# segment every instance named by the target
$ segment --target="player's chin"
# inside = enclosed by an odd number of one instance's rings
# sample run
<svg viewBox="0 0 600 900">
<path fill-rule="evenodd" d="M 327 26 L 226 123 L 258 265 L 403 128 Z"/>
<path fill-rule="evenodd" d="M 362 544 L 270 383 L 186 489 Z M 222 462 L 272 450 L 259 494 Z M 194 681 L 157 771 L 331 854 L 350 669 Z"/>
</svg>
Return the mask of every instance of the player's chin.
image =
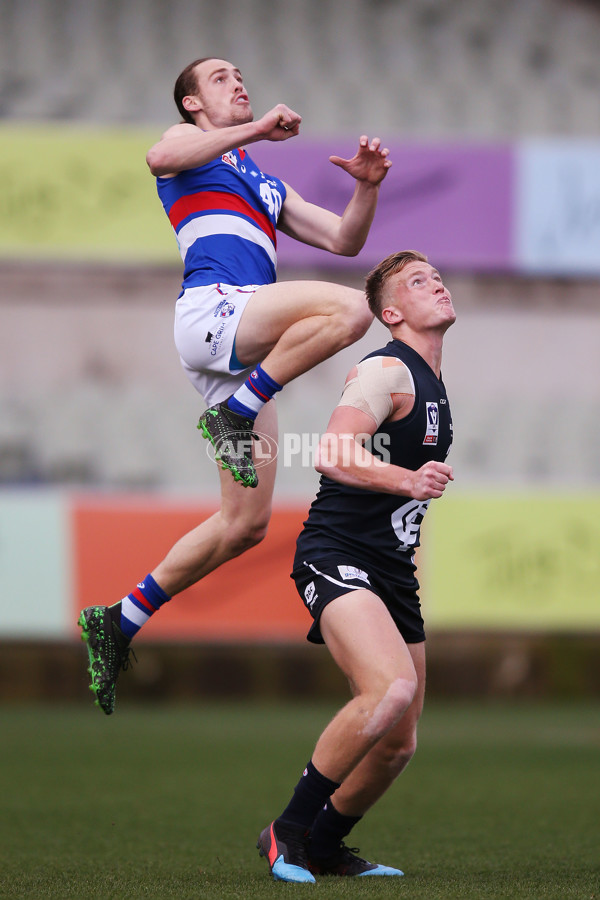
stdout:
<svg viewBox="0 0 600 900">
<path fill-rule="evenodd" d="M 440 324 L 445 330 L 455 323 L 457 316 L 452 307 L 444 307 L 444 312 L 440 319 Z"/>
<path fill-rule="evenodd" d="M 239 105 L 234 105 L 232 117 L 234 120 L 234 124 L 246 124 L 253 121 L 254 117 L 252 109 L 249 104 L 237 104 Z"/>
</svg>

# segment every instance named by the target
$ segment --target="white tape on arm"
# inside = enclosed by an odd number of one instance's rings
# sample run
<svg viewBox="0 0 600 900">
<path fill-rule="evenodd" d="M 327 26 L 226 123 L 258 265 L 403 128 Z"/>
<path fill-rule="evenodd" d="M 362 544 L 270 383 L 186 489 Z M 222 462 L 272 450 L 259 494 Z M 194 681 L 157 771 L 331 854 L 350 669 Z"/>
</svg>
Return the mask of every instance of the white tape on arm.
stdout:
<svg viewBox="0 0 600 900">
<path fill-rule="evenodd" d="M 414 382 L 410 370 L 401 361 L 391 357 L 371 357 L 357 364 L 357 375 L 347 382 L 338 406 L 349 406 L 359 409 L 372 417 L 378 426 L 390 416 L 394 410 L 392 394 L 401 393 L 415 396 Z M 393 358 L 393 364 L 388 362 Z"/>
</svg>

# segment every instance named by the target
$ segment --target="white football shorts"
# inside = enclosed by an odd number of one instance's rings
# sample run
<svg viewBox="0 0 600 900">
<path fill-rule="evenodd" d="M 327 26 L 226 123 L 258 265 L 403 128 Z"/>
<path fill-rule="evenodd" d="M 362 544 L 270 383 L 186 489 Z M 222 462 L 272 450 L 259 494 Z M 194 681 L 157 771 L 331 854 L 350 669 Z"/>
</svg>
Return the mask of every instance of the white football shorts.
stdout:
<svg viewBox="0 0 600 900">
<path fill-rule="evenodd" d="M 260 285 L 236 286 L 221 284 L 187 288 L 176 303 L 174 330 L 175 343 L 183 368 L 192 384 L 204 398 L 209 407 L 229 397 L 246 379 L 254 367 L 242 367 L 235 355 L 234 341 L 241 316 L 249 300 Z"/>
</svg>

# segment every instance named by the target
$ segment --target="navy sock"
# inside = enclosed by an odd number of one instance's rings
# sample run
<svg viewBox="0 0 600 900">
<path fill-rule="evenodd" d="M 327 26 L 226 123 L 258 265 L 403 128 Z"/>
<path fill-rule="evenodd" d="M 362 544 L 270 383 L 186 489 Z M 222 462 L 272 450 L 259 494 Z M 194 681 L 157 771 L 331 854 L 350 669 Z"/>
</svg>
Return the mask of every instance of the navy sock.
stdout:
<svg viewBox="0 0 600 900">
<path fill-rule="evenodd" d="M 363 816 L 347 816 L 340 814 L 329 800 L 316 817 L 310 832 L 311 845 L 310 853 L 311 858 L 324 859 L 330 856 L 336 851 L 344 837 L 346 837 Z"/>
<path fill-rule="evenodd" d="M 280 820 L 303 826 L 308 829 L 314 821 L 316 815 L 334 791 L 338 788 L 339 784 L 323 776 L 310 761 L 294 790 L 294 794 L 288 805 L 279 817 Z"/>
</svg>

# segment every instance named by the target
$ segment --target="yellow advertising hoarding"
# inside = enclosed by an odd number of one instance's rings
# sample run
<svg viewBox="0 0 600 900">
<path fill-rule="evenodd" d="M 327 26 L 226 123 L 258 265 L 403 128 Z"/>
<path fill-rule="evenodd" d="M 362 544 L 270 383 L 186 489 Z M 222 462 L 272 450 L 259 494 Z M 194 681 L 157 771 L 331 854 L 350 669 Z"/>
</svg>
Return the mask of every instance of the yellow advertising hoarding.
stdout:
<svg viewBox="0 0 600 900">
<path fill-rule="evenodd" d="M 146 151 L 160 136 L 160 132 L 118 129 L 98 129 L 44 125 L 0 128 L 0 162 L 6 175 L 0 198 L 0 256 L 4 258 L 41 258 L 169 262 L 180 262 L 173 235 L 156 192 L 155 182 L 145 162 Z"/>
<path fill-rule="evenodd" d="M 424 537 L 423 590 L 426 621 L 430 628 L 592 630 L 600 628 L 600 494 L 579 495 L 546 493 L 448 495 L 431 504 Z"/>
</svg>

